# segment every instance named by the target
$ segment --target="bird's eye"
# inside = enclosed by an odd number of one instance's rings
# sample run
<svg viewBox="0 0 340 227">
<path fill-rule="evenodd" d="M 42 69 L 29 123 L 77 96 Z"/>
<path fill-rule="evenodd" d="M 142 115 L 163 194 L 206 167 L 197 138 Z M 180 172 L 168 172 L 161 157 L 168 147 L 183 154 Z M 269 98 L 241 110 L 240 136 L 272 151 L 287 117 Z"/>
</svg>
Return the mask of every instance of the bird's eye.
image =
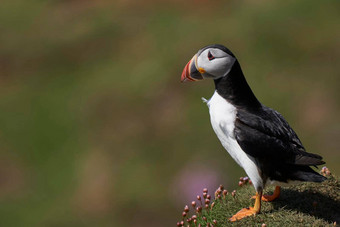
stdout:
<svg viewBox="0 0 340 227">
<path fill-rule="evenodd" d="M 208 58 L 210 62 L 212 60 L 216 58 L 211 54 L 210 50 L 208 53 Z"/>
</svg>

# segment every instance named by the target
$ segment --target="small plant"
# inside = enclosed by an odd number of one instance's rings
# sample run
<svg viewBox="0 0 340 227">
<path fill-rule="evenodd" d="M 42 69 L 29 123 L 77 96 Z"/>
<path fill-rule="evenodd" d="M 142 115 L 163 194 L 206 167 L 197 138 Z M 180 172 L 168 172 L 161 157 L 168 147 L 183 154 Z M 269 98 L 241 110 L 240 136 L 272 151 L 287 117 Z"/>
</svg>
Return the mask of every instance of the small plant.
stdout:
<svg viewBox="0 0 340 227">
<path fill-rule="evenodd" d="M 321 174 L 324 176 L 330 176 L 331 174 L 331 173 L 327 167 L 325 165 L 324 168 L 323 166 L 321 170 L 320 173 Z"/>
<path fill-rule="evenodd" d="M 217 226 L 218 223 L 216 219 L 211 220 L 207 218 L 207 214 L 212 211 L 214 207 L 217 203 L 221 203 L 225 202 L 229 193 L 221 184 L 216 190 L 214 194 L 214 201 L 209 193 L 208 195 L 208 189 L 204 188 L 202 192 L 202 196 L 198 194 L 196 197 L 197 201 L 191 201 L 192 212 L 192 216 L 189 215 L 190 210 L 188 205 L 185 205 L 184 209 L 182 213 L 182 221 L 177 222 L 177 226 L 210 226 L 212 227 Z M 247 177 L 240 177 L 239 185 L 240 187 L 244 186 L 248 184 L 251 185 L 251 180 Z M 231 191 L 231 197 L 234 198 L 236 197 L 236 190 Z M 201 221 L 202 219 L 204 223 L 199 223 L 197 219 L 199 216 Z"/>
<path fill-rule="evenodd" d="M 240 179 L 238 184 L 241 188 L 243 185 L 247 185 L 247 184 L 251 185 L 252 183 L 250 179 L 248 178 L 250 177 L 240 177 Z"/>
<path fill-rule="evenodd" d="M 182 213 L 182 220 L 178 222 L 177 221 L 177 226 L 196 226 L 194 227 L 205 226 L 212 227 L 217 226 L 217 222 L 215 219 L 211 220 L 206 217 L 206 216 L 214 207 L 216 202 L 212 202 L 212 197 L 208 194 L 208 190 L 209 189 L 205 188 L 203 190 L 202 197 L 199 195 L 195 196 L 198 201 L 199 202 L 193 201 L 191 202 L 192 212 L 191 218 L 189 214 L 190 210 L 188 205 L 185 205 L 184 209 Z M 224 197 L 223 199 L 225 199 L 225 194 L 226 196 L 227 192 L 221 184 L 220 186 L 215 192 L 215 201 L 217 197 L 220 201 L 222 198 L 221 194 L 223 193 Z M 199 223 L 198 221 L 198 217 L 205 222 L 206 223 Z"/>
</svg>

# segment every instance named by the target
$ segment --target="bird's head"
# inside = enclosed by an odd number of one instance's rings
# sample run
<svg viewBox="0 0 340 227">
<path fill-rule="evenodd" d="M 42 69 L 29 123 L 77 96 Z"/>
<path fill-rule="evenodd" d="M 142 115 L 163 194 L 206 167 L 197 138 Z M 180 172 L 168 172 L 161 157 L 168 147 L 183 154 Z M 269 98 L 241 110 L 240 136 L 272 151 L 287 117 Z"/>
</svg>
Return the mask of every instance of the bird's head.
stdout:
<svg viewBox="0 0 340 227">
<path fill-rule="evenodd" d="M 187 64 L 184 69 L 181 76 L 181 82 L 191 81 L 195 81 L 200 80 L 207 78 L 217 79 L 221 77 L 226 76 L 230 71 L 232 67 L 236 60 L 236 59 L 232 52 L 227 48 L 222 45 L 214 44 L 215 45 L 210 45 L 203 48 L 199 50 Z"/>
</svg>

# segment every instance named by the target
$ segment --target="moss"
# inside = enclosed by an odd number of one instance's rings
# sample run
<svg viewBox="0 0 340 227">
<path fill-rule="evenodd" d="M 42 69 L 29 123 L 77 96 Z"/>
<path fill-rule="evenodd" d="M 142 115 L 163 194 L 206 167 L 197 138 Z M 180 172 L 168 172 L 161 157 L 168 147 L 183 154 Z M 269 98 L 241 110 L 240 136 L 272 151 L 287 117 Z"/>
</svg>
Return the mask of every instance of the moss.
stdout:
<svg viewBox="0 0 340 227">
<path fill-rule="evenodd" d="M 335 222 L 340 224 L 340 180 L 338 177 L 330 176 L 329 179 L 322 183 L 303 183 L 288 187 L 283 187 L 279 198 L 272 202 L 262 202 L 262 209 L 260 214 L 242 219 L 236 222 L 229 222 L 228 219 L 239 210 L 245 207 L 253 206 L 254 201 L 250 199 L 255 192 L 253 187 L 249 184 L 245 184 L 236 191 L 235 196 L 232 196 L 232 193 L 228 193 L 225 197 L 221 196 L 221 199 L 217 198 L 215 199 L 213 207 L 209 206 L 209 210 L 205 209 L 197 215 L 196 224 L 201 224 L 201 226 L 207 226 L 208 222 L 212 224 L 214 219 L 218 223 L 213 226 L 261 226 L 264 224 L 267 226 L 333 226 Z M 265 192 L 269 194 L 273 192 L 274 187 L 268 187 Z M 196 225 L 191 220 L 191 227 Z"/>
</svg>

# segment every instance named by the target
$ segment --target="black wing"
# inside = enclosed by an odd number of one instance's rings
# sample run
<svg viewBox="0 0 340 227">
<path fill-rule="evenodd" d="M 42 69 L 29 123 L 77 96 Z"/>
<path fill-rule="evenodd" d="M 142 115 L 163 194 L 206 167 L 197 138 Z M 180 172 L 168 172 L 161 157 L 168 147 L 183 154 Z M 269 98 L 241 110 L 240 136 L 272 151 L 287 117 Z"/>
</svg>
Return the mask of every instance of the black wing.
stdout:
<svg viewBox="0 0 340 227">
<path fill-rule="evenodd" d="M 277 160 L 281 163 L 309 166 L 310 165 L 319 165 L 324 164 L 321 156 L 315 154 L 307 153 L 298 137 L 281 114 L 274 110 L 262 105 L 262 109 L 255 114 L 242 109 L 238 110 L 235 125 L 234 133 L 237 141 L 243 150 L 249 155 L 255 158 L 260 159 L 265 158 L 271 160 Z"/>
</svg>

